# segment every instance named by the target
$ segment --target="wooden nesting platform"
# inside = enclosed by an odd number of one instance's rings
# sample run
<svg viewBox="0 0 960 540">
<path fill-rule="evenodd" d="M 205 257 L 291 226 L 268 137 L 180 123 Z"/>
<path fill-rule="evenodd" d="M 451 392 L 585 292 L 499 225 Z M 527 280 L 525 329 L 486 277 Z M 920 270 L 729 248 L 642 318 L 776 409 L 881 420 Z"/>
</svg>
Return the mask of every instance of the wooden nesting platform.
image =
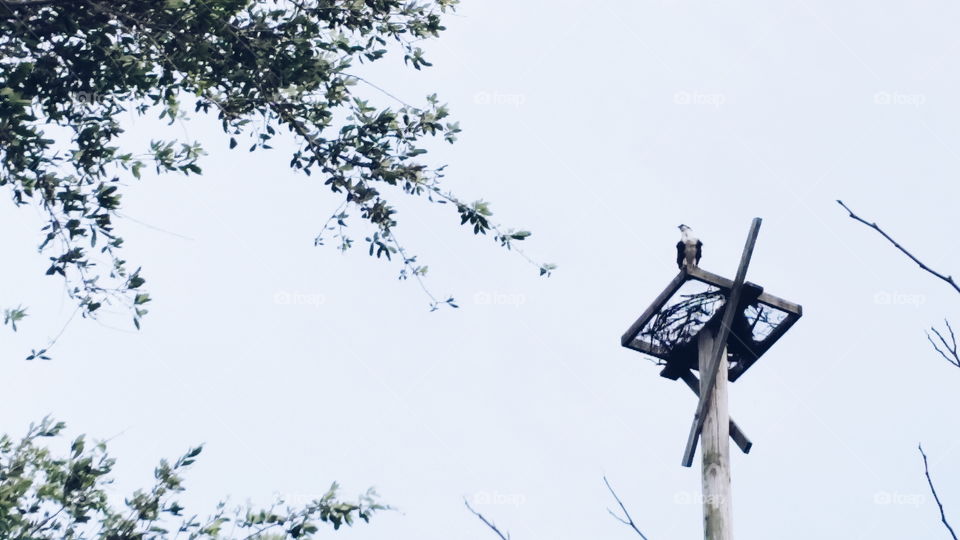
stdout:
<svg viewBox="0 0 960 540">
<path fill-rule="evenodd" d="M 743 288 L 736 315 L 731 326 L 727 345 L 731 368 L 728 373 L 728 380 L 733 382 L 741 376 L 794 325 L 802 315 L 801 306 L 765 292 L 761 286 L 747 282 Z M 669 350 L 638 336 L 688 280 L 695 280 L 717 288 L 725 295 L 729 295 L 733 281 L 697 267 L 683 269 L 623 335 L 621 339 L 622 346 L 660 359 L 666 363 L 661 373 L 664 377 L 675 380 L 698 368 L 697 335 L 687 342 Z M 784 313 L 785 317 L 760 342 L 754 339 L 752 326 L 744 312 L 751 306 L 764 306 Z M 722 312 L 726 311 L 722 309 L 717 311 L 704 327 L 716 329 L 721 323 Z"/>
</svg>

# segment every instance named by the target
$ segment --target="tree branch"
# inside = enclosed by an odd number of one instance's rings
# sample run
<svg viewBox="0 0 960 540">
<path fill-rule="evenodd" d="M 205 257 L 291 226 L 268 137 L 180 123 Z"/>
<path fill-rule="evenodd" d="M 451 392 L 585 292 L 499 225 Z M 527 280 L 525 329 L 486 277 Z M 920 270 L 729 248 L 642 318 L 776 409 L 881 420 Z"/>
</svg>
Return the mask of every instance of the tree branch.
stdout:
<svg viewBox="0 0 960 540">
<path fill-rule="evenodd" d="M 469 502 L 465 497 L 464 501 L 465 505 L 469 511 L 479 518 L 484 524 L 494 532 L 503 540 L 510 540 L 510 536 L 509 533 L 504 533 L 499 530 L 494 523 L 493 523 L 486 518 L 480 513 L 475 510 L 470 506 Z"/>
<path fill-rule="evenodd" d="M 951 275 L 945 275 L 929 267 L 896 241 L 874 222 L 869 222 L 855 214 L 851 209 L 840 200 L 836 201 L 848 212 L 849 217 L 875 230 L 898 249 L 918 265 L 922 269 L 950 285 L 960 294 L 960 286 Z M 953 330 L 948 321 L 945 321 L 950 334 L 951 339 L 949 343 L 937 328 L 931 327 L 932 332 L 939 338 L 939 345 L 927 331 L 928 340 L 936 351 L 945 359 L 956 367 L 960 367 L 960 355 L 958 351 L 956 339 Z"/>
<path fill-rule="evenodd" d="M 614 490 L 605 475 L 603 479 L 606 486 L 618 504 L 626 519 L 619 516 L 608 508 L 608 513 L 622 523 L 632 528 L 639 536 L 645 540 L 649 540 L 639 529 L 633 520 L 623 503 Z"/>
<path fill-rule="evenodd" d="M 926 478 L 932 494 L 938 506 L 942 522 L 949 532 L 954 540 L 959 540 L 953 529 L 947 520 L 945 515 L 943 506 L 933 485 L 929 472 L 927 457 L 922 448 L 922 444 L 917 446 L 922 456 L 924 465 L 924 470 Z"/>
<path fill-rule="evenodd" d="M 62 3 L 62 0 L 0 0 L 0 3 L 6 7 L 33 7 L 51 5 L 58 3 Z"/>
<path fill-rule="evenodd" d="M 22 19 L 17 13 L 24 14 L 28 12 L 18 11 L 22 8 L 41 8 L 51 6 L 63 5 L 67 3 L 77 2 L 75 0 L 0 0 L 0 7 L 4 8 L 0 16 L 5 19 Z"/>
<path fill-rule="evenodd" d="M 931 331 L 936 335 L 940 342 L 940 345 L 932 338 L 928 331 L 927 336 L 928 340 L 937 352 L 950 363 L 956 367 L 960 367 L 960 353 L 958 353 L 958 347 L 956 337 L 949 321 L 945 319 L 945 323 L 950 335 L 950 343 L 946 340 L 943 334 L 934 327 L 931 327 Z M 943 345 L 943 349 L 939 346 Z"/>
<path fill-rule="evenodd" d="M 849 217 L 873 229 L 879 233 L 899 250 L 916 263 L 924 270 L 952 286 L 956 292 L 960 293 L 960 285 L 954 280 L 953 276 L 943 274 L 934 270 L 921 261 L 891 237 L 875 223 L 867 221 L 857 215 L 840 200 L 836 201 L 849 213 Z"/>
</svg>

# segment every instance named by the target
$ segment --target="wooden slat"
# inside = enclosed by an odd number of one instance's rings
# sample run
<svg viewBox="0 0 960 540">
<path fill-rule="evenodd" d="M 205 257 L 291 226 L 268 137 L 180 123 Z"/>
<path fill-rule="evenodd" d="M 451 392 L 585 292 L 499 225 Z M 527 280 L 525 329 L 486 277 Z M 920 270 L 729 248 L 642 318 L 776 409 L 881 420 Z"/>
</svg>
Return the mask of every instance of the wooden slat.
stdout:
<svg viewBox="0 0 960 540">
<path fill-rule="evenodd" d="M 728 299 L 724 307 L 724 313 L 714 346 L 713 358 L 706 373 L 701 370 L 704 385 L 688 438 L 682 462 L 683 466 L 690 467 L 696 450 L 697 442 L 703 423 L 708 405 L 712 397 L 717 378 L 717 370 L 720 363 L 721 355 L 725 354 L 727 338 L 739 304 L 742 289 L 762 220 L 754 217 L 741 258 L 734 282 L 730 288 Z"/>
<path fill-rule="evenodd" d="M 641 331 L 646 323 L 663 307 L 670 298 L 682 285 L 687 280 L 687 275 L 686 271 L 682 270 L 660 294 L 641 316 L 637 319 L 623 335 L 621 339 L 621 345 L 625 347 L 632 348 L 630 345 Z"/>
<path fill-rule="evenodd" d="M 710 285 L 712 285 L 725 290 L 729 290 L 733 286 L 733 281 L 698 267 L 694 267 L 687 270 L 689 277 Z M 759 302 L 786 312 L 798 315 L 802 315 L 802 306 L 765 292 L 762 292 L 758 298 Z"/>
<path fill-rule="evenodd" d="M 734 382 L 764 354 L 791 328 L 800 317 L 798 314 L 789 314 L 754 350 L 755 358 L 742 360 L 738 365 L 731 369 L 729 378 L 730 382 Z"/>
<path fill-rule="evenodd" d="M 633 350 L 659 358 L 664 359 L 668 357 L 670 351 L 663 347 L 640 339 L 639 338 L 633 340 L 627 347 Z"/>
</svg>

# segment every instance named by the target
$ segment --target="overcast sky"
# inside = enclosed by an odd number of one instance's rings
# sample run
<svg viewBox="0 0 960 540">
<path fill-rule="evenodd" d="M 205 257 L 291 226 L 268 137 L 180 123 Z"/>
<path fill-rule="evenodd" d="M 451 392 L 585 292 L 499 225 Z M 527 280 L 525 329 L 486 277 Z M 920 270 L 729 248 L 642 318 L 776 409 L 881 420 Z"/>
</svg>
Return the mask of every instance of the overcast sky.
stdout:
<svg viewBox="0 0 960 540">
<path fill-rule="evenodd" d="M 733 454 L 734 528 L 739 539 L 858 539 L 947 538 L 925 482 L 917 444 L 922 440 L 947 511 L 960 524 L 960 433 L 955 405 L 960 373 L 931 351 L 922 330 L 950 315 L 960 325 L 960 298 L 841 211 L 837 197 L 881 224 L 938 270 L 960 272 L 957 232 L 960 164 L 960 6 L 945 2 L 611 2 L 466 0 L 440 40 L 426 46 L 434 67 L 418 74 L 398 60 L 365 72 L 378 84 L 411 103 L 436 90 L 465 128 L 460 142 L 431 156 L 449 164 L 448 184 L 461 198 L 490 200 L 499 222 L 532 230 L 527 253 L 560 266 L 547 280 L 523 259 L 459 228 L 452 209 L 403 200 L 398 237 L 430 267 L 428 285 L 437 295 L 455 295 L 462 308 L 430 312 L 417 284 L 396 280 L 399 267 L 369 258 L 361 246 L 345 256 L 311 242 L 338 202 L 319 182 L 289 170 L 289 143 L 267 153 L 229 152 L 216 122 L 203 118 L 170 127 L 147 119 L 130 119 L 130 139 L 139 145 L 158 136 L 197 139 L 207 146 L 203 177 L 146 177 L 126 189 L 121 229 L 131 265 L 142 265 L 153 301 L 141 332 L 132 331 L 127 313 L 105 313 L 100 323 L 77 319 L 68 326 L 48 362 L 24 362 L 25 353 L 59 331 L 74 309 L 36 251 L 42 217 L 36 209 L 0 206 L 5 274 L 0 293 L 1 306 L 27 305 L 31 314 L 17 334 L 2 329 L 3 431 L 18 433 L 48 412 L 96 438 L 111 438 L 120 495 L 149 482 L 155 462 L 204 441 L 207 450 L 188 477 L 188 507 L 212 511 L 217 500 L 268 502 L 277 493 L 302 504 L 337 480 L 348 496 L 374 485 L 397 510 L 335 536 L 347 539 L 488 539 L 494 537 L 462 507 L 465 496 L 518 540 L 635 537 L 605 512 L 613 503 L 601 480 L 607 474 L 645 533 L 654 540 L 701 536 L 700 472 L 678 465 L 696 401 L 683 384 L 666 380 L 642 355 L 619 347 L 620 335 L 676 273 L 673 251 L 679 222 L 693 225 L 705 244 L 702 268 L 732 277 L 751 218 L 764 220 L 748 279 L 804 307 L 804 317 L 731 391 L 731 413 L 755 444 L 751 455 Z"/>
</svg>

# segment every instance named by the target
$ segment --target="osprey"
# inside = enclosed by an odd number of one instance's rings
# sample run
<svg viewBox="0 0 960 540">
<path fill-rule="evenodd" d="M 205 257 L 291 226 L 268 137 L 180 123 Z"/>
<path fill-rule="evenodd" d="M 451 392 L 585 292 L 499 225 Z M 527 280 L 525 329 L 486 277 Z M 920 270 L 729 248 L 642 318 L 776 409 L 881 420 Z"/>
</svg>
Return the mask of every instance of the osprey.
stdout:
<svg viewBox="0 0 960 540">
<path fill-rule="evenodd" d="M 692 267 L 698 265 L 702 255 L 702 242 L 694 236 L 691 228 L 686 225 L 682 224 L 678 227 L 681 232 L 681 239 L 677 244 L 677 262 L 678 266 L 681 270 L 687 267 Z"/>
</svg>

